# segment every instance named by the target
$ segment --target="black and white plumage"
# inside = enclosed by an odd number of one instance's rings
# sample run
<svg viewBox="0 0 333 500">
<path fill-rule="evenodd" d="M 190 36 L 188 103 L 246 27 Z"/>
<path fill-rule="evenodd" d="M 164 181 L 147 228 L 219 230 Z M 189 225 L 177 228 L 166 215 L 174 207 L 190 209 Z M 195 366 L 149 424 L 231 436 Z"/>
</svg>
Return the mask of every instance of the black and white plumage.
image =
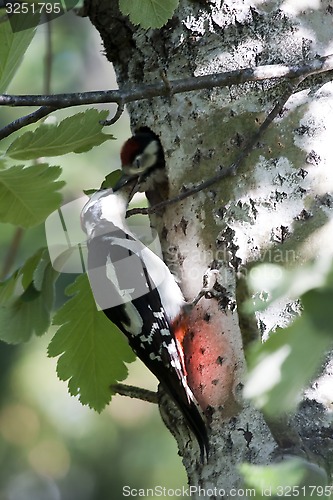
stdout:
<svg viewBox="0 0 333 500">
<path fill-rule="evenodd" d="M 143 245 L 130 230 L 125 221 L 125 215 L 132 189 L 129 183 L 116 192 L 111 189 L 99 191 L 93 195 L 82 211 L 81 216 L 82 227 L 87 234 L 88 260 L 88 273 L 91 286 L 96 302 L 110 320 L 126 335 L 133 350 L 155 376 L 173 399 L 183 414 L 188 425 L 198 440 L 202 459 L 208 452 L 208 441 L 206 427 L 194 396 L 188 384 L 182 346 L 178 340 L 176 330 L 181 324 L 180 320 L 185 302 L 181 290 L 164 262 L 148 248 Z"/>
</svg>

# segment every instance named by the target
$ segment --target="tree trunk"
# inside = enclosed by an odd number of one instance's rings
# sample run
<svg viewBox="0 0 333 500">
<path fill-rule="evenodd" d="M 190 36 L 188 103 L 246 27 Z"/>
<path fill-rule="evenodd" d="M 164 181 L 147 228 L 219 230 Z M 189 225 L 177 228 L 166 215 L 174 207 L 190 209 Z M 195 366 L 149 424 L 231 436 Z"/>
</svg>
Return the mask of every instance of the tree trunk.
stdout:
<svg viewBox="0 0 333 500">
<path fill-rule="evenodd" d="M 302 448 L 296 432 L 286 424 L 268 426 L 261 414 L 241 397 L 245 366 L 242 337 L 257 335 L 256 328 L 237 314 L 245 292 L 241 276 L 253 261 L 266 260 L 289 266 L 321 253 L 324 239 L 329 242 L 327 221 L 332 217 L 332 199 L 327 193 L 333 184 L 329 158 L 333 122 L 326 119 L 332 107 L 332 85 L 317 77 L 290 98 L 283 111 L 236 174 L 179 203 L 171 205 L 153 221 L 160 234 L 166 262 L 179 278 L 185 297 L 192 300 L 200 288 L 204 272 L 212 263 L 219 268 L 219 293 L 216 299 L 201 300 L 193 314 L 193 328 L 186 339 L 191 385 L 210 422 L 211 457 L 203 472 L 195 442 L 189 446 L 185 431 L 176 435 L 191 485 L 226 490 L 242 487 L 238 467 L 241 462 L 268 464 L 276 459 L 279 444 L 293 453 Z M 163 73 L 169 80 L 268 64 L 295 64 L 326 53 L 331 34 L 332 10 L 329 1 L 322 1 L 317 9 L 300 9 L 295 2 L 272 1 L 263 3 L 255 1 L 215 0 L 208 2 L 182 0 L 173 18 L 160 30 L 144 30 L 133 25 L 119 13 L 117 3 L 104 0 L 86 0 L 86 12 L 102 37 L 107 58 L 115 66 L 119 87 L 160 81 Z M 289 84 L 278 80 L 171 95 L 132 103 L 128 107 L 133 130 L 143 126 L 149 127 L 160 137 L 165 153 L 170 197 L 227 167 L 236 159 L 247 140 L 251 138 Z M 280 325 L 284 326 L 294 316 L 296 306 L 288 300 L 259 315 L 260 329 L 265 334 Z M 313 418 L 321 426 L 328 425 L 318 419 L 324 409 L 309 401 L 300 411 L 294 425 L 300 433 L 307 431 L 308 446 L 312 446 Z M 163 419 L 171 426 L 175 410 L 161 400 Z M 323 437 L 321 448 L 327 465 L 332 452 Z"/>
</svg>

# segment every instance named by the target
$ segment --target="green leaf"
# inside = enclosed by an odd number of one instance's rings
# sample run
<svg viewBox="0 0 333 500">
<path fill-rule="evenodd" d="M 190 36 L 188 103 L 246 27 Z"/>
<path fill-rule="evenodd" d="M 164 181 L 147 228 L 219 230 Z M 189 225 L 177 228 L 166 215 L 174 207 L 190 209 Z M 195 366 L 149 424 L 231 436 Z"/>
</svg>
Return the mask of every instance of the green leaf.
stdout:
<svg viewBox="0 0 333 500">
<path fill-rule="evenodd" d="M 138 24 L 143 28 L 147 29 L 152 28 L 159 28 L 166 24 L 169 19 L 173 16 L 175 10 L 178 6 L 179 0 L 119 0 L 119 7 L 122 13 L 129 16 L 132 23 L 136 25 Z"/>
<path fill-rule="evenodd" d="M 279 487 L 284 488 L 287 486 L 292 486 L 300 483 L 304 475 L 303 464 L 301 459 L 295 458 L 274 465 L 266 466 L 253 465 L 245 463 L 240 466 L 241 472 L 245 480 L 247 486 L 256 489 L 256 493 L 263 492 L 261 491 L 270 489 L 270 496 L 276 494 Z"/>
<path fill-rule="evenodd" d="M 1 158 L 0 161 L 0 170 L 7 168 L 7 163 L 5 158 Z M 4 152 L 0 150 L 0 156 L 4 154 Z"/>
<path fill-rule="evenodd" d="M 47 330 L 50 324 L 50 315 L 53 303 L 54 295 L 54 284 L 59 274 L 52 267 L 50 262 L 45 266 L 40 290 L 37 289 L 33 280 L 33 270 L 34 266 L 38 267 L 37 256 L 43 259 L 47 259 L 48 254 L 46 249 L 41 249 L 31 258 L 5 282 L 0 284 L 0 297 L 2 298 L 0 309 L 0 339 L 8 343 L 14 344 L 28 341 L 33 334 L 40 335 L 44 334 Z M 32 280 L 28 283 L 29 276 Z"/>
<path fill-rule="evenodd" d="M 108 114 L 108 110 L 100 111 L 96 109 L 88 109 L 86 112 L 79 113 L 65 119 L 58 124 L 49 124 L 45 123 L 39 126 L 36 130 L 25 133 L 15 140 L 9 147 L 6 154 L 12 158 L 22 160 L 34 159 L 36 158 L 63 155 L 71 152 L 80 153 L 88 151 L 94 147 L 99 145 L 106 141 L 115 138 L 110 134 L 102 134 L 103 125 L 99 122 L 106 119 Z"/>
<path fill-rule="evenodd" d="M 330 260 L 326 258 L 322 257 L 316 261 L 307 263 L 303 265 L 287 270 L 278 265 L 265 263 L 253 267 L 250 272 L 248 282 L 251 289 L 256 292 L 255 297 L 244 304 L 243 308 L 244 312 L 252 313 L 256 311 L 264 310 L 275 301 L 280 299 L 285 296 L 291 299 L 299 298 L 303 294 L 310 290 L 324 285 L 328 277 L 327 270 L 330 266 Z"/>
<path fill-rule="evenodd" d="M 105 177 L 100 187 L 100 188 L 93 189 L 95 188 L 85 190 L 82 192 L 88 196 L 90 196 L 96 192 L 101 189 L 107 189 L 112 188 L 116 185 L 117 181 L 121 178 L 122 174 L 122 170 L 118 169 L 114 171 L 113 171 L 106 176 Z"/>
<path fill-rule="evenodd" d="M 65 292 L 73 296 L 55 315 L 53 323 L 60 326 L 49 346 L 48 353 L 51 357 L 60 356 L 57 367 L 57 372 L 60 379 L 65 381 L 69 380 L 68 387 L 71 395 L 78 395 L 82 404 L 87 405 L 100 412 L 110 401 L 112 396 L 110 386 L 125 378 L 128 372 L 124 362 L 132 362 L 135 358 L 124 337 L 115 326 L 107 318 L 102 311 L 97 310 L 93 295 L 86 275 L 81 275 Z"/>
<path fill-rule="evenodd" d="M 313 319 L 306 309 L 301 317 L 297 318 L 288 328 L 276 330 L 264 344 L 256 344 L 248 351 L 249 373 L 244 389 L 244 396 L 254 400 L 256 405 L 272 418 L 293 410 L 301 398 L 303 389 L 319 368 L 325 354 L 333 344 L 333 338 L 331 330 L 318 328 L 319 323 Z M 330 325 L 333 321 L 332 307 L 330 308 Z"/>
<path fill-rule="evenodd" d="M 8 86 L 20 64 L 25 53 L 30 43 L 34 36 L 38 22 L 38 18 L 33 16 L 30 14 L 25 14 L 19 15 L 17 14 L 11 18 L 11 21 L 2 22 L 0 25 L 0 92 L 3 93 Z"/>
<path fill-rule="evenodd" d="M 303 459 L 298 458 L 287 458 L 283 462 L 267 466 L 254 465 L 245 463 L 240 466 L 240 471 L 243 476 L 246 487 L 254 490 L 255 498 L 277 498 L 296 497 L 304 499 L 317 498 L 317 493 L 322 494 L 319 496 L 324 496 L 325 488 L 328 482 L 326 472 L 321 468 L 315 464 Z"/>
<path fill-rule="evenodd" d="M 97 192 L 98 190 L 98 188 L 90 188 L 92 189 L 83 190 L 83 192 L 85 195 L 90 196 Z"/>
<path fill-rule="evenodd" d="M 49 253 L 47 249 L 41 249 L 44 250 L 40 253 L 37 265 L 35 267 L 33 270 L 32 279 L 34 285 L 37 290 L 42 290 L 43 284 L 44 275 L 50 263 L 50 258 Z"/>
<path fill-rule="evenodd" d="M 25 263 L 4 281 L 0 282 L 0 304 L 1 306 L 13 304 L 15 300 L 21 296 L 28 288 L 32 283 L 36 290 L 40 291 L 42 287 L 46 268 L 50 263 L 50 259 L 48 251 L 46 248 L 42 247 L 36 251 L 34 255 L 27 259 Z M 41 271 L 41 266 L 43 266 Z"/>
<path fill-rule="evenodd" d="M 5 280 L 0 282 L 0 306 L 8 304 L 12 299 L 14 295 L 17 288 L 18 280 L 20 276 L 20 270 L 17 270 L 9 277 Z M 22 291 L 22 287 L 20 287 L 20 291 Z"/>
<path fill-rule="evenodd" d="M 41 248 L 25 262 L 20 271 L 22 275 L 22 285 L 25 290 L 33 281 L 33 277 L 34 273 L 45 253 L 45 248 Z M 47 253 L 47 262 L 51 262 L 50 261 Z M 34 286 L 36 287 L 34 282 Z M 43 274 L 44 277 L 44 271 Z"/>
<path fill-rule="evenodd" d="M 333 318 L 333 265 L 331 259 L 320 258 L 316 261 L 289 272 L 276 272 L 277 268 L 260 266 L 256 279 L 266 290 L 265 281 L 274 284 L 269 293 L 275 300 L 282 296 L 295 296 L 299 293 L 303 306 L 302 314 L 291 325 L 284 329 L 277 329 L 264 344 L 258 343 L 252 345 L 247 354 L 247 359 L 249 363 L 249 373 L 247 382 L 244 389 L 244 395 L 254 400 L 257 406 L 272 418 L 293 410 L 301 398 L 304 387 L 309 383 L 319 368 L 327 351 L 333 346 L 333 334 L 332 330 Z M 262 275 L 262 269 L 266 269 L 266 274 Z M 273 280 L 273 276 L 277 276 L 279 280 Z M 270 268 L 274 273 L 267 272 Z M 281 296 L 276 292 L 280 290 Z"/>
<path fill-rule="evenodd" d="M 304 308 L 306 311 L 309 319 L 313 324 L 314 330 L 326 332 L 328 336 L 331 336 L 333 342 L 333 330 L 332 326 L 333 316 L 332 312 L 333 298 L 333 288 L 323 287 L 322 289 L 312 290 L 302 296 L 302 301 Z"/>
<path fill-rule="evenodd" d="M 113 188 L 121 177 L 122 175 L 122 170 L 118 169 L 114 171 L 113 171 L 106 176 L 105 176 L 104 180 L 101 185 L 100 189 L 104 189 Z"/>
<path fill-rule="evenodd" d="M 29 167 L 14 166 L 6 170 L 0 170 L 0 221 L 6 222 L 26 228 L 34 226 L 44 221 L 47 216 L 53 211 L 57 209 L 61 203 L 62 197 L 58 191 L 65 183 L 61 181 L 55 181 L 59 176 L 61 172 L 60 167 L 50 166 L 46 164 L 40 164 Z"/>
</svg>

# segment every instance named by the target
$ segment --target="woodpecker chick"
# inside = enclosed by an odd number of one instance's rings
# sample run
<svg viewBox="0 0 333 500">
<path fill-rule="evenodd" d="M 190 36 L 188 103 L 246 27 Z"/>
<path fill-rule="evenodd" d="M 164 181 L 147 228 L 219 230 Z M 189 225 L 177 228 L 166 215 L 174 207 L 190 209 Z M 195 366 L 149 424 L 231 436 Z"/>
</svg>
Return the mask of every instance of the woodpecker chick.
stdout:
<svg viewBox="0 0 333 500">
<path fill-rule="evenodd" d="M 171 272 L 162 260 L 149 249 L 143 245 L 127 226 L 125 217 L 128 203 L 136 187 L 136 181 L 127 182 L 115 192 L 111 189 L 98 191 L 91 198 L 81 212 L 82 227 L 87 235 L 88 261 L 87 265 L 89 279 L 95 300 L 109 320 L 115 324 L 127 337 L 131 348 L 160 382 L 163 387 L 176 403 L 197 440 L 200 448 L 202 462 L 208 453 L 208 440 L 206 427 L 197 402 L 188 384 L 182 344 L 180 340 L 184 335 L 184 323 L 183 319 L 185 302 L 183 295 Z"/>
<path fill-rule="evenodd" d="M 137 190 L 141 192 L 148 191 L 153 188 L 155 183 L 159 184 L 166 181 L 165 170 L 165 166 L 163 150 L 160 142 L 157 136 L 153 133 L 149 131 L 139 131 L 126 141 L 123 146 L 120 154 L 123 174 L 114 188 L 115 191 L 134 179 L 139 180 Z"/>
</svg>

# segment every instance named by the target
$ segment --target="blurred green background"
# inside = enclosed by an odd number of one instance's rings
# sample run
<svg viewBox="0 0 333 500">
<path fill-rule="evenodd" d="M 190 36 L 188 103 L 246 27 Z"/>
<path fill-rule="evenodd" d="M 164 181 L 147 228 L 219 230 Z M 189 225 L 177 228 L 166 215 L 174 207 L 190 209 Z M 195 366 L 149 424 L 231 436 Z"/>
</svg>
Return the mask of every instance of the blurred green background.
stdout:
<svg viewBox="0 0 333 500">
<path fill-rule="evenodd" d="M 0 342 L 0 500 L 115 500 L 123 498 L 123 486 L 137 489 L 161 486 L 172 489 L 186 485 L 186 476 L 173 438 L 165 428 L 155 405 L 116 396 L 109 407 L 100 414 L 80 405 L 78 401 L 68 395 L 66 384 L 58 380 L 56 374 L 56 360 L 47 358 L 47 345 L 54 333 L 52 329 L 42 338 L 36 338 L 25 345 L 12 347 Z M 116 88 L 116 82 L 112 67 L 103 55 L 103 49 L 99 36 L 88 20 L 69 13 L 51 22 L 53 59 L 51 86 L 51 93 L 84 91 Z M 119 153 L 122 143 L 130 134 L 128 117 L 124 115 L 115 125 L 108 129 L 117 139 L 81 155 L 71 154 L 50 160 L 50 164 L 59 165 L 63 168 L 62 178 L 67 184 L 64 190 L 64 203 L 82 196 L 82 190 L 99 186 L 105 175 L 119 167 Z M 48 26 L 42 23 L 8 91 L 9 94 L 43 93 L 45 60 Z M 12 271 L 37 249 L 46 244 L 43 225 L 25 232 Z M 156 380 L 140 362 L 136 362 L 129 366 L 130 376 L 127 383 L 156 390 Z M 0 260 L 4 262 L 16 229 L 8 224 L 0 224 Z M 4 125 L 28 111 L 22 108 L 1 108 L 0 127 Z M 57 282 L 57 304 L 65 300 L 64 289 L 73 277 L 64 274 Z M 57 119 L 73 114 L 83 107 L 56 112 Z M 3 141 L 0 146 L 1 152 L 19 133 Z M 112 116 L 115 111 L 115 105 L 102 105 L 101 109 L 109 109 Z"/>
</svg>

